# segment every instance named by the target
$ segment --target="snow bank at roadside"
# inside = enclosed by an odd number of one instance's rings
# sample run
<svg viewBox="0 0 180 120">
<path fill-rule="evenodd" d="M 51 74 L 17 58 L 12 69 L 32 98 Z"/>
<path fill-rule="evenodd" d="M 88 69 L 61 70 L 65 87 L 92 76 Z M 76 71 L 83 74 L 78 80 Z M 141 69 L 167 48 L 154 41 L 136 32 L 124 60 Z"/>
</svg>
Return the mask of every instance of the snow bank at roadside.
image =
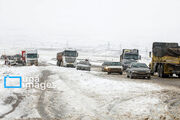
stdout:
<svg viewBox="0 0 180 120">
<path fill-rule="evenodd" d="M 14 67 L 3 66 L 0 70 L 1 79 L 0 80 L 0 109 L 1 107 L 0 116 L 4 119 L 12 119 L 28 117 L 28 118 L 35 117 L 39 117 L 39 115 L 36 110 L 34 104 L 38 98 L 34 95 L 38 92 L 37 91 L 33 89 L 19 88 L 4 88 L 4 76 L 8 75 L 11 76 L 21 76 L 22 78 L 22 82 L 23 84 L 24 80 L 23 78 L 28 77 L 30 77 L 39 76 L 41 72 L 39 71 L 38 67 L 34 66 L 18 67 Z M 10 114 L 6 114 L 9 112 L 10 112 Z M 15 81 L 10 81 L 13 82 Z"/>
</svg>

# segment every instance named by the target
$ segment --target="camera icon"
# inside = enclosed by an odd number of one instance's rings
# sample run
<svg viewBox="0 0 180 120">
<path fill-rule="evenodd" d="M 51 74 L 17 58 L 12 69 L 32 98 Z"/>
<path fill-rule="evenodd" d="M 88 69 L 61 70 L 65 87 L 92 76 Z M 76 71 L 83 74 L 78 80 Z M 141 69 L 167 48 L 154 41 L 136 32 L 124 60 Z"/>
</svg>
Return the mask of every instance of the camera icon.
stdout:
<svg viewBox="0 0 180 120">
<path fill-rule="evenodd" d="M 6 75 L 8 76 L 4 76 L 4 88 L 22 88 L 22 77 L 20 76 L 12 76 Z"/>
</svg>

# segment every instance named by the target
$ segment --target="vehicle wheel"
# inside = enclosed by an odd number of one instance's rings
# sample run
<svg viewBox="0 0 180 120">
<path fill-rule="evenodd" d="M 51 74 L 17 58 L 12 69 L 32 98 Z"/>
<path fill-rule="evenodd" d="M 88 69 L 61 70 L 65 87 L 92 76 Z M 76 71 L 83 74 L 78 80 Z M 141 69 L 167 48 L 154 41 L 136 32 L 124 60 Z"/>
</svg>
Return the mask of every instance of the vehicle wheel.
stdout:
<svg viewBox="0 0 180 120">
<path fill-rule="evenodd" d="M 120 72 L 119 74 L 122 75 L 124 73 Z"/>
<path fill-rule="evenodd" d="M 151 76 L 148 76 L 147 79 L 151 79 Z"/>
<path fill-rule="evenodd" d="M 157 69 L 158 75 L 159 78 L 161 76 L 160 73 L 161 75 L 160 71 L 161 67 L 162 66 L 158 65 L 158 71 Z"/>
<path fill-rule="evenodd" d="M 129 78 L 129 76 L 127 72 L 126 75 L 127 73 L 127 78 Z"/>
<path fill-rule="evenodd" d="M 112 73 L 110 72 L 108 72 L 108 75 Z"/>
<path fill-rule="evenodd" d="M 57 65 L 58 66 L 60 66 L 60 62 L 58 60 Z"/>
<path fill-rule="evenodd" d="M 178 78 L 180 78 L 180 74 L 179 73 Z"/>
<path fill-rule="evenodd" d="M 154 72 L 149 73 L 153 76 L 154 74 Z"/>
<path fill-rule="evenodd" d="M 130 78 L 133 79 L 133 77 L 134 76 L 130 75 Z"/>
<path fill-rule="evenodd" d="M 163 78 L 168 78 L 169 76 L 170 75 L 164 74 L 164 65 L 161 65 L 160 70 L 160 77 Z"/>
<path fill-rule="evenodd" d="M 173 74 L 169 74 L 169 77 L 173 77 Z"/>
<path fill-rule="evenodd" d="M 158 70 L 158 76 L 162 78 L 166 77 L 164 75 L 164 70 L 163 65 L 159 65 Z"/>
</svg>

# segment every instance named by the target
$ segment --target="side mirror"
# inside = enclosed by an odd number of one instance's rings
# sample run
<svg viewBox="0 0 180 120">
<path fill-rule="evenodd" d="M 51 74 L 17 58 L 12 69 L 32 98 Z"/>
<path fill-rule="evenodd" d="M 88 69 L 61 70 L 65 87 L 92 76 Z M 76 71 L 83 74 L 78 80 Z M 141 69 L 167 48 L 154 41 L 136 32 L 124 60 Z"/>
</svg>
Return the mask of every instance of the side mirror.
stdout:
<svg viewBox="0 0 180 120">
<path fill-rule="evenodd" d="M 152 56 L 152 52 L 149 52 L 149 56 L 151 59 Z"/>
<path fill-rule="evenodd" d="M 141 57 L 140 54 L 138 59 L 141 60 Z"/>
</svg>

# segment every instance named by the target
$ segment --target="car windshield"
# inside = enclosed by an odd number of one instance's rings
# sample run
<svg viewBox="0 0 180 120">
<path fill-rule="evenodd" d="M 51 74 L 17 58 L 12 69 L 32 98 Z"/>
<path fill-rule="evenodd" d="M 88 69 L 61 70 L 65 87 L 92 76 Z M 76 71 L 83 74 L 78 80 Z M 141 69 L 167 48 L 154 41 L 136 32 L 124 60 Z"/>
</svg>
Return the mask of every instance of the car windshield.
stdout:
<svg viewBox="0 0 180 120">
<path fill-rule="evenodd" d="M 144 63 L 135 63 L 134 65 L 133 63 L 131 67 L 134 68 L 148 68 L 148 66 Z"/>
<path fill-rule="evenodd" d="M 8 56 L 6 57 L 10 60 L 13 60 L 15 58 L 12 56 Z"/>
<path fill-rule="evenodd" d="M 79 64 L 89 65 L 90 63 L 87 61 L 80 61 Z"/>
<path fill-rule="evenodd" d="M 106 66 L 110 65 L 112 63 L 110 62 L 104 62 L 103 65 Z"/>
<path fill-rule="evenodd" d="M 119 62 L 113 62 L 109 64 L 112 66 L 121 66 L 121 63 Z"/>
<path fill-rule="evenodd" d="M 127 53 L 129 54 L 126 53 L 124 56 L 125 59 L 131 59 L 138 60 L 138 54 L 131 54 Z"/>
<path fill-rule="evenodd" d="M 27 54 L 27 58 L 37 58 L 37 54 Z"/>
<path fill-rule="evenodd" d="M 77 51 L 64 51 L 64 56 L 73 57 L 77 57 Z"/>
</svg>

